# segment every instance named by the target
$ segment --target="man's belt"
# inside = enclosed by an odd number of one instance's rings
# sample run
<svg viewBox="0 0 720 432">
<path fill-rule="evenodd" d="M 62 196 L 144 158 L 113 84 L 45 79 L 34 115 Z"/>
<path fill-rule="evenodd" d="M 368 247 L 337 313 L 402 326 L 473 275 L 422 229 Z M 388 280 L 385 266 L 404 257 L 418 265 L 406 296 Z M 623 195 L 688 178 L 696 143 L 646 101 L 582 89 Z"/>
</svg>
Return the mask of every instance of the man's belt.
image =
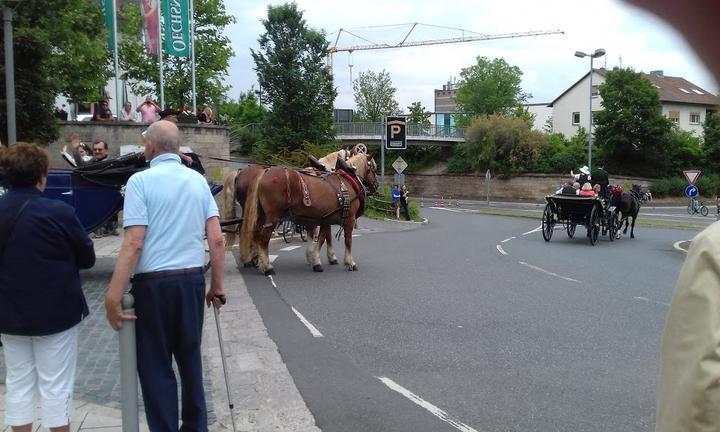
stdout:
<svg viewBox="0 0 720 432">
<path fill-rule="evenodd" d="M 132 282 L 156 278 L 165 277 L 182 275 L 197 274 L 202 274 L 204 269 L 201 267 L 192 267 L 194 268 L 181 269 L 167 270 L 150 272 L 142 273 L 135 274 L 132 278 Z"/>
</svg>

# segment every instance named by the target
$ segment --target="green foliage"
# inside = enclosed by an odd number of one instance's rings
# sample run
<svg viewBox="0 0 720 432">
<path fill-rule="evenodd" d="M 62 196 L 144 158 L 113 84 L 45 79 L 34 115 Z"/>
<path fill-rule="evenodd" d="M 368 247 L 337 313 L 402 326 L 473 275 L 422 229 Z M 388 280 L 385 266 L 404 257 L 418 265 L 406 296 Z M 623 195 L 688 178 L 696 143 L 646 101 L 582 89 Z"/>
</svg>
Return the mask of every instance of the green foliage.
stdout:
<svg viewBox="0 0 720 432">
<path fill-rule="evenodd" d="M 56 95 L 63 94 L 75 101 L 87 101 L 97 94 L 97 89 L 105 85 L 110 74 L 108 54 L 105 48 L 107 34 L 103 30 L 103 20 L 99 4 L 84 0 L 24 0 L 13 7 L 16 113 L 18 140 L 46 143 L 56 138 L 58 131 L 53 112 Z M 5 115 L 0 115 L 0 133 L 6 143 L 7 120 Z M 1 111 L 6 112 L 5 85 L 0 90 Z M 4 48 L 4 32 L 0 37 L 0 49 Z M 0 74 L 5 75 L 4 62 L 0 67 Z"/>
<path fill-rule="evenodd" d="M 432 166 L 442 158 L 441 148 L 438 146 L 431 145 L 429 146 L 410 146 L 405 150 L 398 153 L 408 164 L 407 169 L 403 172 L 410 173 L 417 172 Z M 391 162 L 394 161 L 396 157 L 393 152 L 386 156 Z M 376 155 L 377 160 L 378 155 Z"/>
<path fill-rule="evenodd" d="M 540 157 L 547 138 L 545 134 L 530 129 L 525 121 L 516 117 L 506 117 L 498 115 L 492 115 L 487 117 L 479 117 L 472 121 L 466 133 L 466 142 L 460 145 L 473 169 L 483 171 L 488 168 L 502 175 L 507 175 L 524 172 L 537 164 Z"/>
<path fill-rule="evenodd" d="M 702 196 L 715 198 L 718 195 L 720 195 L 720 174 L 714 173 L 708 173 L 704 172 L 698 179 L 696 183 L 700 192 Z"/>
<path fill-rule="evenodd" d="M 608 168 L 617 173 L 651 176 L 668 171 L 672 155 L 667 138 L 670 131 L 671 122 L 662 116 L 658 92 L 654 85 L 640 74 L 630 69 L 620 69 L 607 72 L 606 81 L 599 88 L 604 110 L 598 112 L 595 117 L 595 132 L 596 142 L 602 149 Z"/>
<path fill-rule="evenodd" d="M 516 107 L 526 101 L 530 95 L 523 93 L 521 87 L 522 71 L 516 66 L 511 66 L 501 58 L 491 60 L 478 56 L 476 65 L 462 69 L 456 96 L 456 102 L 462 111 L 475 116 L 497 114 L 510 115 Z"/>
<path fill-rule="evenodd" d="M 194 0 L 196 83 L 197 102 L 201 105 L 206 104 L 217 106 L 221 103 L 228 88 L 223 83 L 223 77 L 227 74 L 230 58 L 234 55 L 228 37 L 223 35 L 223 28 L 235 22 L 235 18 L 227 14 L 223 0 Z M 123 37 L 119 43 L 119 53 L 123 79 L 127 79 L 134 93 L 139 94 L 160 94 L 159 77 L 159 67 L 156 55 L 147 55 L 140 32 L 142 19 L 137 2 L 129 2 L 121 9 L 122 23 L 119 27 Z M 163 54 L 163 63 L 165 104 L 170 107 L 179 108 L 192 101 L 192 90 L 191 59 L 171 56 Z"/>
<path fill-rule="evenodd" d="M 687 182 L 682 175 L 673 177 L 660 179 L 653 182 L 651 187 L 651 191 L 653 195 L 653 198 L 661 198 L 671 196 L 683 196 L 685 187 L 687 186 Z"/>
<path fill-rule="evenodd" d="M 382 121 L 385 116 L 398 114 L 400 110 L 398 102 L 395 99 L 396 88 L 392 84 L 392 80 L 388 72 L 384 70 L 377 74 L 372 71 L 360 72 L 358 78 L 353 81 L 353 89 L 355 102 L 357 106 L 356 114 L 358 121 L 375 122 Z"/>
<path fill-rule="evenodd" d="M 667 162 L 664 164 L 665 172 L 682 172 L 682 170 L 698 166 L 698 162 L 702 160 L 702 156 L 703 152 L 701 140 L 692 133 L 681 129 L 677 126 L 673 126 L 666 136 L 665 141 L 667 149 Z M 664 174 L 664 171 L 656 171 L 655 176 L 659 174 Z"/>
<path fill-rule="evenodd" d="M 712 113 L 714 114 L 708 114 L 703 125 L 703 134 L 704 138 L 703 149 L 703 158 L 705 167 L 713 172 L 720 173 L 720 114 Z"/>
<path fill-rule="evenodd" d="M 262 131 L 261 127 L 267 110 L 259 104 L 255 95 L 251 90 L 247 92 L 242 92 L 237 102 L 233 101 L 226 102 L 217 107 L 218 124 L 228 126 L 231 130 L 231 152 L 242 155 L 248 155 L 252 153 L 253 147 L 256 143 L 260 141 L 262 136 Z"/>
<path fill-rule="evenodd" d="M 409 111 L 409 115 L 407 118 L 407 123 L 412 123 L 424 125 L 430 125 L 431 123 L 429 119 L 432 115 L 432 113 L 427 111 L 420 101 L 412 103 L 407 107 Z"/>
<path fill-rule="evenodd" d="M 333 113 L 333 104 L 336 94 L 333 82 L 332 71 L 324 64 L 329 43 L 326 39 L 324 31 L 319 31 L 309 28 L 296 4 L 293 3 L 267 7 L 268 17 L 262 21 L 266 31 L 258 39 L 259 51 L 251 50 L 258 76 L 258 80 L 271 108 L 265 119 L 265 135 L 263 146 L 267 151 L 274 152 L 285 150 L 291 151 L 300 148 L 302 143 L 307 142 L 324 144 L 332 141 L 335 136 Z"/>
</svg>

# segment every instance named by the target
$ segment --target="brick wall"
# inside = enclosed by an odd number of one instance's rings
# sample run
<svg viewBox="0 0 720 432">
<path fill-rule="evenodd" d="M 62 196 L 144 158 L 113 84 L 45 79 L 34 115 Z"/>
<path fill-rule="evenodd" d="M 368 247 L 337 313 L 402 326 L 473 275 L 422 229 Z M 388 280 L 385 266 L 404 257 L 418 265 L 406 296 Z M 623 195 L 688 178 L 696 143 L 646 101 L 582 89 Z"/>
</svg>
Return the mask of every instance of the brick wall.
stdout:
<svg viewBox="0 0 720 432">
<path fill-rule="evenodd" d="M 105 140 L 109 146 L 109 157 L 119 157 L 121 145 L 143 145 L 141 132 L 146 129 L 146 125 L 134 123 L 66 122 L 60 122 L 60 137 L 57 142 L 49 144 L 47 149 L 50 157 L 51 168 L 69 168 L 68 163 L 64 161 L 60 153 L 63 146 L 70 144 L 68 138 L 71 132 L 76 132 L 80 135 L 81 141 L 90 145 L 97 140 Z M 221 182 L 227 170 L 227 162 L 208 159 L 208 157 L 215 157 L 225 159 L 229 158 L 229 129 L 220 126 L 192 125 L 179 124 L 178 126 L 184 135 L 183 146 L 191 147 L 195 153 L 203 157 L 202 161 L 207 177 L 214 181 Z"/>
<path fill-rule="evenodd" d="M 487 184 L 483 175 L 418 175 L 409 174 L 404 177 L 413 198 L 425 197 L 427 199 L 444 197 L 445 198 L 477 200 L 486 200 Z M 544 196 L 555 192 L 562 183 L 571 179 L 569 174 L 528 174 L 507 179 L 495 178 L 490 180 L 490 200 L 511 200 L 535 202 L 542 202 Z M 619 184 L 634 183 L 646 186 L 650 184 L 649 179 L 634 178 L 610 175 L 610 184 Z M 392 176 L 386 175 L 386 181 L 392 182 Z"/>
</svg>

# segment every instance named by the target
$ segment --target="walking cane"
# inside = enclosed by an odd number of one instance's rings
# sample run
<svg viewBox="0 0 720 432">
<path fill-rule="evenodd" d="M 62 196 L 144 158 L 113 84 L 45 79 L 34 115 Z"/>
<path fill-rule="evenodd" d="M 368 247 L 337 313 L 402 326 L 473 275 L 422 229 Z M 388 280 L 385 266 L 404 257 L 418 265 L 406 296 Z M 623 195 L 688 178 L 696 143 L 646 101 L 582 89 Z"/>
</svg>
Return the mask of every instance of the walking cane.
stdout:
<svg viewBox="0 0 720 432">
<path fill-rule="evenodd" d="M 219 310 L 213 306 L 212 306 L 214 313 L 218 336 L 224 376 L 228 401 L 229 410 L 232 423 L 233 432 L 236 432 L 236 428 L 234 416 L 233 412 L 234 404 L 232 403 L 230 390 L 229 379 L 227 372 L 226 360 L 225 358 L 223 340 L 221 331 L 221 327 L 219 321 Z M 225 296 L 218 296 L 218 297 L 222 304 L 225 304 L 226 302 Z"/>
</svg>

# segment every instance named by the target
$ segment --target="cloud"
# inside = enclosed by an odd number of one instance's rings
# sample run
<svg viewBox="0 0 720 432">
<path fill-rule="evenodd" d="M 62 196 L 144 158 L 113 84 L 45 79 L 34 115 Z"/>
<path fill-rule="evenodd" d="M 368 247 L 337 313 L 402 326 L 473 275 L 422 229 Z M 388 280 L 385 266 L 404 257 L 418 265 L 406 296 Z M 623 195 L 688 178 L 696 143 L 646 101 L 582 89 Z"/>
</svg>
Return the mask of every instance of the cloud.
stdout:
<svg viewBox="0 0 720 432">
<path fill-rule="evenodd" d="M 595 67 L 620 65 L 644 71 L 663 69 L 666 75 L 681 76 L 709 91 L 718 92 L 718 85 L 680 35 L 655 17 L 614 0 L 596 0 L 590 6 L 571 0 L 552 0 L 537 2 L 523 0 L 483 1 L 456 0 L 451 3 L 425 0 L 398 0 L 391 3 L 377 0 L 367 0 L 360 3 L 341 0 L 297 0 L 308 26 L 326 31 L 330 42 L 341 47 L 379 43 L 397 44 L 406 36 L 410 26 L 396 24 L 421 23 L 408 37 L 408 41 L 452 38 L 477 34 L 501 34 L 539 30 L 563 30 L 564 34 L 395 49 L 355 51 L 351 56 L 344 51 L 333 56 L 333 69 L 338 95 L 336 106 L 340 108 L 354 108 L 351 80 L 361 71 L 388 71 L 397 90 L 396 97 L 402 108 L 420 100 L 427 109 L 434 110 L 433 89 L 439 88 L 453 77 L 458 77 L 462 68 L 475 64 L 477 56 L 500 57 L 522 69 L 524 91 L 534 95 L 533 102 L 550 102 L 589 70 L 589 60 L 575 57 L 574 52 L 578 50 L 589 52 L 597 48 L 607 49 L 606 57 L 595 60 Z M 260 20 L 266 17 L 268 4 L 281 5 L 284 1 L 225 2 L 228 12 L 236 16 L 239 21 L 226 29 L 236 54 L 225 82 L 232 87 L 231 98 L 257 84 L 250 48 L 257 48 L 257 38 L 265 31 Z"/>
</svg>

